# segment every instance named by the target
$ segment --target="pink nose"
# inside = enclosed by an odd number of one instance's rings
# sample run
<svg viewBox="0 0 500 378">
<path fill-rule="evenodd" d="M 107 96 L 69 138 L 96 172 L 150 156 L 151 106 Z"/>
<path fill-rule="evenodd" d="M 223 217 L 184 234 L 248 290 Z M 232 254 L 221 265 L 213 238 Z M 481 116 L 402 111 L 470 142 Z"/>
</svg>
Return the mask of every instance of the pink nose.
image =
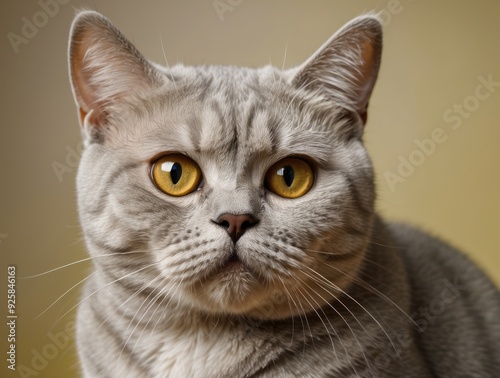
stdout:
<svg viewBox="0 0 500 378">
<path fill-rule="evenodd" d="M 216 223 L 225 228 L 235 244 L 239 239 L 245 232 L 250 227 L 257 223 L 256 219 L 252 215 L 248 214 L 237 215 L 233 214 L 226 213 L 221 215 L 216 222 Z"/>
</svg>

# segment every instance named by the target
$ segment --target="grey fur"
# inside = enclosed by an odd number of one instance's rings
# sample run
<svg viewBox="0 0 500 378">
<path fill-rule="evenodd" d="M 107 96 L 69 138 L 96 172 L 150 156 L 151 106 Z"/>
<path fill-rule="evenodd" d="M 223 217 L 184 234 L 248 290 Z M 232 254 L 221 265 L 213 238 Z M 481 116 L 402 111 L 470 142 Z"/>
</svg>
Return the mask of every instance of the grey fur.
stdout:
<svg viewBox="0 0 500 378">
<path fill-rule="evenodd" d="M 231 67 L 161 67 L 146 61 L 107 19 L 95 12 L 81 12 L 74 21 L 70 43 L 70 73 L 86 143 L 77 178 L 79 212 L 85 240 L 95 268 L 88 280 L 78 312 L 77 340 L 83 375 L 89 377 L 498 377 L 500 372 L 500 295 L 489 279 L 462 254 L 440 241 L 408 227 L 384 223 L 374 212 L 375 190 L 373 168 L 361 140 L 367 103 L 377 76 L 381 51 L 381 28 L 376 16 L 358 17 L 338 32 L 304 65 L 284 72 L 270 66 L 258 69 Z M 198 163 L 205 177 L 201 189 L 184 197 L 171 197 L 159 191 L 149 179 L 150 161 L 164 152 L 184 153 Z M 274 162 L 290 155 L 306 157 L 315 167 L 315 184 L 307 194 L 294 200 L 279 197 L 262 187 L 264 174 Z M 236 244 L 215 220 L 222 214 L 252 214 L 258 221 Z M 230 272 L 223 266 L 234 248 L 245 265 L 242 270 Z"/>
</svg>

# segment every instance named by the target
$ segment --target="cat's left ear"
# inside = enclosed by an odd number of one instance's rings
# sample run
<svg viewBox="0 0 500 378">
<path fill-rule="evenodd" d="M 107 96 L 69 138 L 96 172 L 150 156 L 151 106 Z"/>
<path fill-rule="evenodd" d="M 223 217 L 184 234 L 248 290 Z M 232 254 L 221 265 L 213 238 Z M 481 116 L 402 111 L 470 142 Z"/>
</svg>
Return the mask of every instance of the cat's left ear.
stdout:
<svg viewBox="0 0 500 378">
<path fill-rule="evenodd" d="M 139 92 L 162 84 L 164 79 L 158 72 L 106 17 L 94 11 L 83 11 L 76 16 L 71 29 L 69 48 L 69 62 L 70 76 L 73 92 L 78 108 L 80 120 L 83 127 L 86 117 L 93 127 L 98 128 L 105 125 L 113 105 L 135 92 Z"/>
<path fill-rule="evenodd" d="M 376 81 L 381 60 L 382 44 L 382 28 L 378 19 L 373 16 L 362 16 L 354 19 L 339 30 L 312 56 L 302 65 L 296 69 L 292 79 L 292 84 L 297 88 L 301 88 L 319 93 L 336 103 L 358 113 L 364 123 L 366 122 L 368 102 Z"/>
</svg>

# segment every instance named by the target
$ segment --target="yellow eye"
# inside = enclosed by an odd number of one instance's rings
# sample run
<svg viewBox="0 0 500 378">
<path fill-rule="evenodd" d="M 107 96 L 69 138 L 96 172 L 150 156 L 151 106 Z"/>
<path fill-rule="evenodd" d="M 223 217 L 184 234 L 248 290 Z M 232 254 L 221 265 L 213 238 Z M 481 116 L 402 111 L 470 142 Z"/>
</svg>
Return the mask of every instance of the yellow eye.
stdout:
<svg viewBox="0 0 500 378">
<path fill-rule="evenodd" d="M 166 155 L 158 159 L 152 166 L 152 179 L 155 185 L 161 190 L 167 194 L 174 196 L 184 196 L 198 189 L 202 177 L 201 170 L 195 162 L 186 156 L 178 154 L 173 154 L 169 155 Z"/>
<path fill-rule="evenodd" d="M 311 166 L 306 162 L 298 158 L 289 157 L 281 160 L 273 165 L 266 174 L 265 179 L 265 184 L 268 190 L 282 197 L 289 198 L 296 198 L 304 195 L 309 191 L 313 184 L 314 176 Z"/>
</svg>

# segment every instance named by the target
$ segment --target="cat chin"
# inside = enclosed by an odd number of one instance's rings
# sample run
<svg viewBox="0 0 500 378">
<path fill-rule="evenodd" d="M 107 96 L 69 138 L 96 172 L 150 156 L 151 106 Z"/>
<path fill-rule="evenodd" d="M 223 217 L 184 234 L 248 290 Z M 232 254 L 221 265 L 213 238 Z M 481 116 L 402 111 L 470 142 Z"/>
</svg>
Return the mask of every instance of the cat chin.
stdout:
<svg viewBox="0 0 500 378">
<path fill-rule="evenodd" d="M 296 316 L 317 312 L 322 305 L 312 306 L 310 302 L 296 302 L 297 306 L 291 306 L 283 294 L 277 294 L 285 300 L 276 300 L 276 292 L 266 291 L 254 292 L 247 295 L 243 298 L 232 298 L 227 296 L 231 290 L 224 291 L 227 288 L 218 287 L 216 294 L 211 296 L 197 297 L 191 296 L 188 307 L 196 310 L 207 315 L 211 315 L 217 318 L 221 315 L 243 317 L 248 319 L 265 320 L 280 320 Z M 329 299 L 334 301 L 334 297 Z"/>
<path fill-rule="evenodd" d="M 240 264 L 230 264 L 227 266 L 203 280 L 199 281 L 189 288 L 187 288 L 186 293 L 192 301 L 194 306 L 205 312 L 216 314 L 226 313 L 237 314 L 243 314 L 250 311 L 258 305 L 266 295 L 266 286 L 258 280 L 256 275 L 245 267 Z"/>
<path fill-rule="evenodd" d="M 313 301 L 303 301 L 299 298 L 295 298 L 293 307 L 291 306 L 288 292 L 281 286 L 273 286 L 272 281 L 259 280 L 255 274 L 240 267 L 229 267 L 206 280 L 201 281 L 183 291 L 182 300 L 190 308 L 194 308 L 201 312 L 215 316 L 226 315 L 231 315 L 262 320 L 278 320 L 305 313 L 313 312 L 325 304 L 324 299 L 333 300 L 326 291 L 319 297 L 315 296 L 321 291 L 316 287 L 314 293 L 307 294 Z"/>
</svg>

